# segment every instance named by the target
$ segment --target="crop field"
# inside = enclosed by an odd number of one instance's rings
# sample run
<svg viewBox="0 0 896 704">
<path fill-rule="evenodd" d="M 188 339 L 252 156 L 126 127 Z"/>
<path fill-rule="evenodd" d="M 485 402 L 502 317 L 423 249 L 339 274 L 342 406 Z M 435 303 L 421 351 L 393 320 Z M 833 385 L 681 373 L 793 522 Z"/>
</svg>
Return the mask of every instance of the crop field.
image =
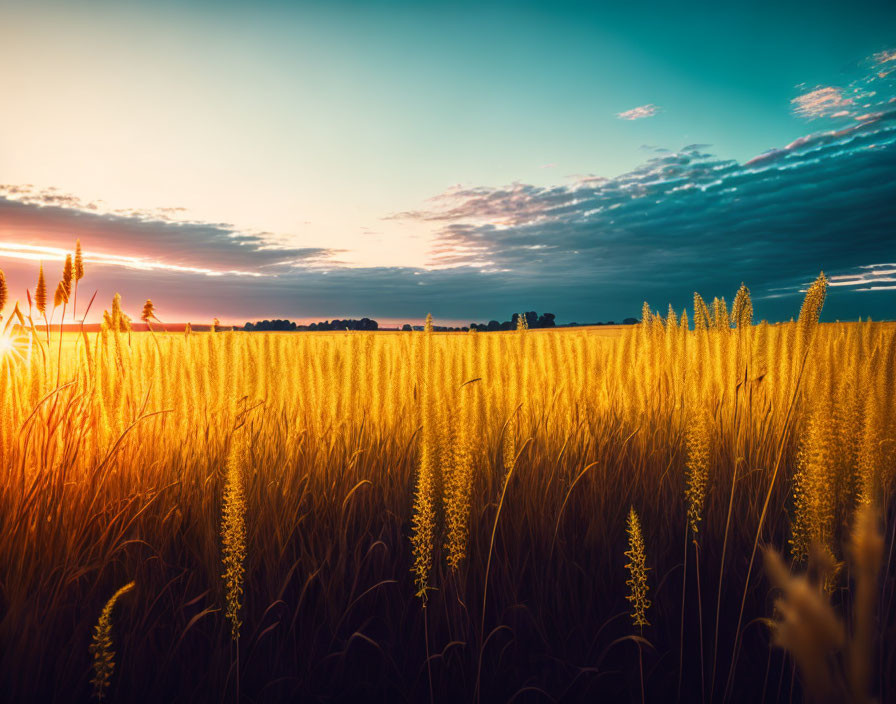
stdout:
<svg viewBox="0 0 896 704">
<path fill-rule="evenodd" d="M 636 326 L 494 333 L 366 333 L 130 332 L 116 299 L 100 333 L 49 333 L 6 311 L 0 378 L 0 688 L 5 701 L 346 701 L 361 702 L 796 701 L 815 694 L 831 701 L 896 700 L 896 566 L 893 561 L 896 475 L 896 326 L 885 323 L 818 323 L 827 287 L 820 277 L 790 324 L 755 324 L 747 290 L 741 289 L 729 314 L 722 301 L 660 316 L 648 308 Z"/>
</svg>

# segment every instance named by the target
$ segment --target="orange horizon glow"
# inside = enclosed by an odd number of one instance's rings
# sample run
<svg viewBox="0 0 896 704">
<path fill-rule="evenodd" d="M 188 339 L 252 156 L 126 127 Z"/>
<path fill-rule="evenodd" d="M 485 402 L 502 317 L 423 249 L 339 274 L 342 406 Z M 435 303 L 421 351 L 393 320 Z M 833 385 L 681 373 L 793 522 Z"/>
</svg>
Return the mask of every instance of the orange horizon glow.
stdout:
<svg viewBox="0 0 896 704">
<path fill-rule="evenodd" d="M 84 263 L 116 266 L 143 271 L 162 270 L 184 273 L 193 273 L 214 276 L 230 275 L 263 278 L 271 275 L 240 270 L 225 270 L 191 266 L 184 266 L 138 256 L 117 255 L 92 251 L 83 251 Z M 6 242 L 0 242 L 0 257 L 41 262 L 47 261 L 63 263 L 67 255 L 71 255 L 73 251 L 58 247 Z"/>
</svg>

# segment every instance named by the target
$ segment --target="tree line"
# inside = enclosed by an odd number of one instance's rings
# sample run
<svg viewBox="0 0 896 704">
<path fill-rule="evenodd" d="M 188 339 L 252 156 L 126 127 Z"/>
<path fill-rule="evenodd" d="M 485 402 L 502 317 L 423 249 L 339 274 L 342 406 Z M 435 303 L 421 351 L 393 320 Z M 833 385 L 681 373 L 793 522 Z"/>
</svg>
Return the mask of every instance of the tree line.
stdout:
<svg viewBox="0 0 896 704">
<path fill-rule="evenodd" d="M 509 321 L 500 322 L 496 320 L 492 320 L 487 323 L 471 323 L 469 327 L 477 331 L 490 331 L 515 330 L 520 326 L 519 321 L 520 315 L 524 316 L 526 323 L 525 327 L 529 329 L 548 328 L 556 327 L 555 314 L 551 313 L 545 313 L 539 316 L 536 311 L 529 311 L 522 314 L 514 313 Z"/>
<path fill-rule="evenodd" d="M 307 325 L 300 325 L 287 319 L 264 320 L 253 323 L 249 321 L 243 326 L 243 330 L 250 331 L 342 331 L 346 330 L 359 331 L 374 331 L 380 329 L 377 321 L 366 317 L 359 319 L 347 319 L 343 320 L 337 319 L 318 322 Z"/>
<path fill-rule="evenodd" d="M 379 329 L 379 323 L 375 320 L 366 317 L 359 319 L 336 319 L 301 325 L 287 319 L 264 320 L 246 323 L 242 329 L 248 331 L 374 331 Z M 544 313 L 540 315 L 535 311 L 528 311 L 524 313 L 514 313 L 508 321 L 491 320 L 487 323 L 472 322 L 469 326 L 449 326 L 433 325 L 432 330 L 439 332 L 467 331 L 471 329 L 482 332 L 517 330 L 520 326 L 520 315 L 524 316 L 526 329 L 557 328 L 555 313 Z M 424 330 L 424 325 L 403 324 L 401 331 Z M 634 324 L 639 321 L 634 318 L 626 318 L 622 324 Z M 614 321 L 590 323 L 594 325 L 615 325 Z M 576 326 L 580 323 L 571 322 L 567 326 Z"/>
</svg>

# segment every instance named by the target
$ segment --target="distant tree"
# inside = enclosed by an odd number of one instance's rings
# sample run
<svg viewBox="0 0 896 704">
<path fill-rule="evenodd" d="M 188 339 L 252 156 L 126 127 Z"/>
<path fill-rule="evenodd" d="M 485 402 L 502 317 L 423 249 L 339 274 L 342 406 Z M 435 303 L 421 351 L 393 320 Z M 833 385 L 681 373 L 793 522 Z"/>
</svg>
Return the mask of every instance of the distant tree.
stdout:
<svg viewBox="0 0 896 704">
<path fill-rule="evenodd" d="M 629 317 L 624 319 L 623 322 L 624 325 L 631 325 L 638 324 L 639 320 L 634 318 Z"/>
<path fill-rule="evenodd" d="M 404 324 L 401 329 L 401 330 L 406 332 L 408 331 L 412 331 L 413 329 L 411 325 L 409 324 Z"/>
<path fill-rule="evenodd" d="M 555 319 L 555 314 L 551 313 L 545 313 L 538 317 L 535 325 L 530 325 L 530 327 L 545 328 L 552 328 L 556 326 Z"/>
</svg>

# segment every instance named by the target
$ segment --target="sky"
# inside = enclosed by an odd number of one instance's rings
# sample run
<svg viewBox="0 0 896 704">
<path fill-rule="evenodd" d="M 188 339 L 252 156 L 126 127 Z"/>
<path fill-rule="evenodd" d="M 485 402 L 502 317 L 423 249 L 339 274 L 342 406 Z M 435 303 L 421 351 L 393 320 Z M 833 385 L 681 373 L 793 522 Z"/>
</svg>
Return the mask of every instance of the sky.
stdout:
<svg viewBox="0 0 896 704">
<path fill-rule="evenodd" d="M 420 321 L 428 311 L 445 323 L 509 319 L 513 311 L 554 312 L 559 321 L 593 322 L 638 317 L 644 299 L 657 309 L 689 306 L 693 292 L 730 299 L 743 281 L 752 289 L 757 317 L 778 321 L 798 314 L 802 290 L 822 269 L 832 279 L 826 319 L 896 318 L 896 3 L 862 3 L 512 2 L 191 2 L 0 0 L 0 262 L 15 300 L 34 288 L 40 261 L 52 281 L 79 237 L 88 263 L 83 289 L 97 292 L 97 317 L 116 291 L 134 313 L 151 297 L 164 321 L 240 321 L 286 317 L 299 321 L 368 316 L 385 323 Z"/>
</svg>

